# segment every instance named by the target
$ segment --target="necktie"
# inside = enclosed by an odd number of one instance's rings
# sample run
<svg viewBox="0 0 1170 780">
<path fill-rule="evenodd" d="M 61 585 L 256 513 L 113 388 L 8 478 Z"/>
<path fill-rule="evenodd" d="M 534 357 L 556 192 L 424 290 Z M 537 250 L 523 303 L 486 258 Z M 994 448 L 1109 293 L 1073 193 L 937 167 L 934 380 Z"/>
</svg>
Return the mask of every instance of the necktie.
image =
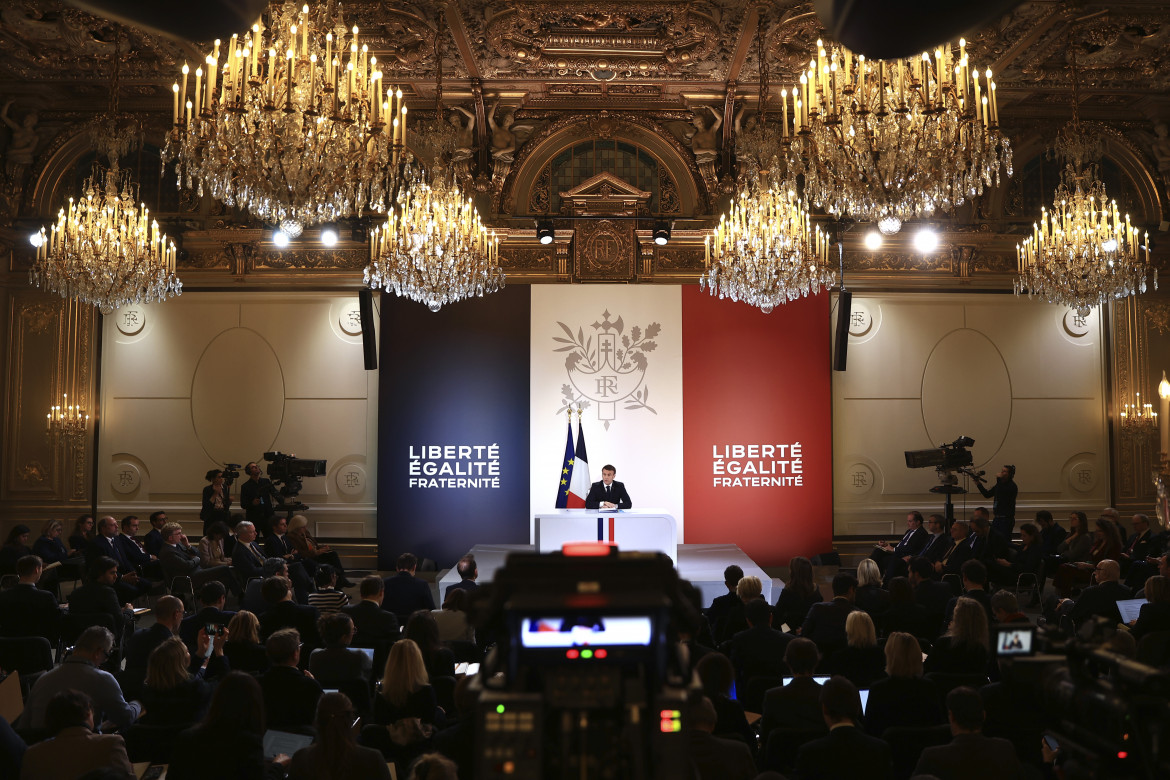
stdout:
<svg viewBox="0 0 1170 780">
<path fill-rule="evenodd" d="M 252 553 L 254 557 L 257 561 L 263 562 L 263 558 L 260 552 L 256 546 L 255 542 L 249 543 L 249 548 Z"/>
<path fill-rule="evenodd" d="M 610 485 L 606 485 L 606 491 L 607 497 L 610 493 Z"/>
<path fill-rule="evenodd" d="M 919 555 L 925 556 L 926 553 L 931 547 L 937 538 L 938 536 L 932 535 L 923 549 Z"/>
</svg>

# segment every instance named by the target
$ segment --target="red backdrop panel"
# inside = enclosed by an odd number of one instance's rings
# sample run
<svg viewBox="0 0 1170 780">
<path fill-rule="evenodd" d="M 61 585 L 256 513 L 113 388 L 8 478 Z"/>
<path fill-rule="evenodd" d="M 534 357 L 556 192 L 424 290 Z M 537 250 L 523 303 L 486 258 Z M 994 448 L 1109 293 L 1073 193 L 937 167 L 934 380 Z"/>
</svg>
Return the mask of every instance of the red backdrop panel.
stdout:
<svg viewBox="0 0 1170 780">
<path fill-rule="evenodd" d="M 812 555 L 830 550 L 832 534 L 830 344 L 830 298 L 826 292 L 781 306 L 766 315 L 748 304 L 717 299 L 694 285 L 682 289 L 685 504 L 685 543 L 735 543 L 760 565 L 785 565 L 791 555 Z"/>
</svg>

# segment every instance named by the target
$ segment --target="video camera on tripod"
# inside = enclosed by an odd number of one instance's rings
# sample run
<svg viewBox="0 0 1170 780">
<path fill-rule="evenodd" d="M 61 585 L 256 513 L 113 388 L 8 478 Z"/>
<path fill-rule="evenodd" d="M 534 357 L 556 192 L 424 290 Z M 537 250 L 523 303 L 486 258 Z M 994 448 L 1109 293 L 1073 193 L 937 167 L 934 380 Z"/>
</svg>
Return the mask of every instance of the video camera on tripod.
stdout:
<svg viewBox="0 0 1170 780">
<path fill-rule="evenodd" d="M 975 442 L 971 437 L 961 436 L 949 444 L 942 444 L 937 448 L 904 452 L 907 468 L 935 468 L 940 484 L 931 488 L 929 492 L 945 494 L 945 517 L 948 528 L 954 519 L 954 511 L 951 496 L 968 492 L 959 486 L 956 471 L 980 481 L 984 472 L 975 472 L 971 469 L 973 457 L 969 449 Z"/>
<path fill-rule="evenodd" d="M 309 507 L 295 500 L 303 487 L 302 478 L 324 476 L 327 470 L 326 459 L 301 459 L 292 454 L 277 452 L 264 452 L 263 459 L 271 464 L 267 468 L 267 475 L 272 482 L 279 487 L 277 492 L 280 498 L 280 504 L 275 508 L 292 512 L 305 510 Z"/>
</svg>

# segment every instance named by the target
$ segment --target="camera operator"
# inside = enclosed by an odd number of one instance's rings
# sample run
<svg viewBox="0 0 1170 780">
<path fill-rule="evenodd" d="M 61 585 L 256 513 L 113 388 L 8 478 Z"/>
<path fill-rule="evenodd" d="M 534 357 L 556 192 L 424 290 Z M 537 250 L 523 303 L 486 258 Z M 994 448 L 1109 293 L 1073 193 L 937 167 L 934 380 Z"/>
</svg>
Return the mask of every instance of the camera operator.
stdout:
<svg viewBox="0 0 1170 780">
<path fill-rule="evenodd" d="M 212 469 L 207 472 L 205 477 L 209 484 L 203 490 L 200 517 L 203 522 L 203 536 L 207 535 L 210 528 L 215 522 L 221 522 L 231 528 L 231 517 L 230 508 L 232 503 L 229 492 L 230 484 L 223 469 Z"/>
<path fill-rule="evenodd" d="M 261 467 L 255 462 L 249 462 L 244 469 L 249 478 L 241 484 L 240 493 L 240 501 L 246 513 L 246 518 L 255 525 L 266 539 L 272 534 L 271 519 L 275 513 L 273 499 L 275 488 L 270 480 L 261 477 Z"/>
<path fill-rule="evenodd" d="M 1016 469 L 1014 465 L 1005 464 L 997 475 L 996 484 L 990 488 L 984 488 L 984 479 L 976 478 L 977 487 L 984 498 L 993 498 L 993 515 L 992 528 L 1006 540 L 1010 540 L 1014 529 L 1016 501 L 1018 494 L 1018 487 L 1014 481 Z"/>
</svg>

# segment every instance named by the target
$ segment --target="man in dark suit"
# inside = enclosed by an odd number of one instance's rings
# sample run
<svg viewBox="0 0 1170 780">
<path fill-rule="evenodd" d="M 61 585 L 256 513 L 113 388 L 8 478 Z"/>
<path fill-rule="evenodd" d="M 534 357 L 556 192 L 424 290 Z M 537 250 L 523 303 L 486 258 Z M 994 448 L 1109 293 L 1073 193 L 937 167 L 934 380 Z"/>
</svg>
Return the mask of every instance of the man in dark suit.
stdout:
<svg viewBox="0 0 1170 780">
<path fill-rule="evenodd" d="M 981 733 L 985 715 L 982 699 L 976 690 L 963 686 L 954 689 L 945 697 L 953 740 L 949 745 L 924 748 L 912 775 L 928 775 L 959 780 L 981 780 L 992 777 L 1013 780 L 1023 776 L 1015 748 L 1007 739 L 986 737 Z"/>
<path fill-rule="evenodd" d="M 907 516 L 907 529 L 900 541 L 895 546 L 885 541 L 878 543 L 870 556 L 885 573 L 886 580 L 899 574 L 895 562 L 919 554 L 928 541 L 929 534 L 923 527 L 923 517 L 919 511 L 912 511 Z"/>
<path fill-rule="evenodd" d="M 457 572 L 461 578 L 460 582 L 452 585 L 448 586 L 444 592 L 444 600 L 453 590 L 460 589 L 467 590 L 469 595 L 479 587 L 476 581 L 478 574 L 477 565 L 473 555 L 469 554 L 462 557 L 456 567 Z"/>
<path fill-rule="evenodd" d="M 821 657 L 814 643 L 805 638 L 795 638 L 788 645 L 784 654 L 784 660 L 793 678 L 789 684 L 769 689 L 764 695 L 760 737 L 761 745 L 766 746 L 769 733 L 776 728 L 807 731 L 819 731 L 825 728 L 820 701 L 821 687 L 812 677 Z"/>
<path fill-rule="evenodd" d="M 707 611 L 707 619 L 713 635 L 720 621 L 724 619 L 731 610 L 742 603 L 736 592 L 739 581 L 743 578 L 744 574 L 740 566 L 732 564 L 724 569 L 725 584 L 729 593 L 716 597 Z"/>
<path fill-rule="evenodd" d="M 971 546 L 973 559 L 982 561 L 986 565 L 1008 556 L 1008 540 L 992 527 L 986 508 L 980 507 L 973 511 L 973 518 L 971 522 L 972 532 Z"/>
<path fill-rule="evenodd" d="M 1016 470 L 1014 465 L 1004 464 L 997 475 L 996 484 L 989 489 L 984 487 L 984 479 L 976 479 L 977 487 L 984 498 L 992 498 L 994 518 L 992 526 L 996 533 L 1006 541 L 1010 541 L 1014 529 L 1016 501 L 1018 494 L 1018 487 L 1014 481 Z"/>
<path fill-rule="evenodd" d="M 139 596 L 149 592 L 153 584 L 139 576 L 135 568 L 124 556 L 121 549 L 115 540 L 118 535 L 118 523 L 113 516 L 104 516 L 97 523 L 95 536 L 84 551 L 87 564 L 104 556 L 113 560 L 117 565 L 117 577 L 113 585 L 119 600 L 125 602 L 131 602 Z"/>
<path fill-rule="evenodd" d="M 149 554 L 139 543 L 136 538 L 139 526 L 139 520 L 136 516 L 130 515 L 123 518 L 121 522 L 121 533 L 113 540 L 124 558 L 139 574 L 161 578 L 162 571 L 156 555 Z"/>
<path fill-rule="evenodd" d="M 70 593 L 68 600 L 70 614 L 107 614 L 113 623 L 113 632 L 115 644 L 121 646 L 127 625 L 132 619 L 132 609 L 130 603 L 120 604 L 114 585 L 118 580 L 118 564 L 114 559 L 104 556 L 99 556 L 89 565 L 87 582 Z"/>
<path fill-rule="evenodd" d="M 1124 571 L 1128 571 L 1131 562 L 1143 561 L 1149 556 L 1161 553 L 1160 546 L 1156 544 L 1156 538 L 1151 532 L 1148 515 L 1137 513 L 1131 518 L 1134 532 L 1122 550 L 1119 561 Z"/>
<path fill-rule="evenodd" d="M 932 563 L 941 561 L 954 545 L 954 539 L 947 533 L 945 518 L 938 514 L 932 514 L 927 517 L 926 527 L 929 537 L 919 555 Z M 908 566 L 909 557 L 905 560 Z"/>
<path fill-rule="evenodd" d="M 149 627 L 136 630 L 127 641 L 124 655 L 126 660 L 125 670 L 117 677 L 127 695 L 133 697 L 141 694 L 151 652 L 168 639 L 178 633 L 183 616 L 183 603 L 176 597 L 167 595 L 158 598 L 153 611 L 156 622 Z M 196 654 L 196 648 L 191 648 L 192 659 Z"/>
<path fill-rule="evenodd" d="M 936 635 L 944 619 L 947 605 L 954 594 L 948 584 L 933 580 L 933 568 L 929 561 L 921 558 L 913 558 L 910 563 L 909 581 L 914 588 L 915 602 L 926 611 L 930 636 Z"/>
<path fill-rule="evenodd" d="M 232 554 L 232 566 L 240 579 L 245 584 L 250 580 L 263 577 L 263 566 L 267 557 L 256 542 L 257 534 L 256 528 L 252 522 L 244 520 L 239 522 L 236 527 L 236 542 Z"/>
<path fill-rule="evenodd" d="M 417 557 L 411 553 L 403 553 L 398 558 L 396 564 L 396 575 L 384 579 L 384 588 L 383 609 L 396 614 L 400 626 L 404 626 L 412 613 L 419 609 L 434 610 L 435 606 L 429 584 L 415 577 L 417 566 Z"/>
<path fill-rule="evenodd" d="M 36 588 L 36 584 L 43 572 L 43 563 L 39 555 L 22 556 L 16 563 L 17 584 L 5 591 L 0 591 L 0 637 L 42 636 L 53 642 L 57 639 L 60 613 L 56 599 L 50 592 Z"/>
<path fill-rule="evenodd" d="M 291 588 L 287 579 L 282 577 L 270 577 L 262 584 L 262 593 L 265 600 L 270 605 L 268 609 L 260 618 L 260 637 L 263 642 L 280 629 L 295 628 L 309 650 L 320 646 L 316 625 L 319 611 L 310 606 L 297 604 L 293 601 Z"/>
<path fill-rule="evenodd" d="M 783 662 L 785 649 L 793 637 L 772 628 L 773 609 L 763 598 L 756 598 L 744 605 L 748 629 L 737 633 L 719 648 L 731 658 L 736 670 L 737 679 L 741 687 L 754 677 L 782 677 L 786 669 Z"/>
<path fill-rule="evenodd" d="M 967 597 L 977 601 L 985 609 L 989 626 L 993 620 L 990 599 L 990 595 L 987 590 L 988 576 L 987 570 L 982 562 L 975 560 L 965 562 L 961 570 L 963 597 Z M 960 596 L 953 596 L 946 604 L 943 630 L 949 627 L 957 601 Z"/>
<path fill-rule="evenodd" d="M 204 584 L 197 595 L 202 609 L 192 615 L 183 618 L 177 633 L 183 640 L 193 657 L 197 651 L 199 630 L 209 625 L 227 626 L 236 613 L 232 611 L 225 611 L 226 591 L 222 583 L 213 580 Z"/>
<path fill-rule="evenodd" d="M 226 588 L 236 586 L 230 567 L 226 565 L 204 567 L 196 550 L 190 546 L 181 526 L 177 523 L 168 523 L 164 528 L 162 533 L 164 541 L 159 557 L 165 575 L 168 581 L 180 576 L 190 577 L 193 589 L 198 590 L 208 581 L 216 580 L 222 583 Z"/>
<path fill-rule="evenodd" d="M 856 725 L 861 716 L 860 696 L 854 684 L 842 676 L 834 676 L 821 687 L 821 704 L 824 720 L 829 729 L 828 735 L 800 747 L 796 763 L 796 774 L 803 780 L 811 780 L 848 778 L 852 780 L 884 780 L 892 775 L 892 760 L 890 747 L 883 741 L 866 734 Z"/>
<path fill-rule="evenodd" d="M 586 509 L 628 509 L 632 508 L 632 502 L 623 483 L 614 480 L 616 470 L 614 466 L 608 464 L 602 467 L 602 480 L 592 484 L 585 500 Z"/>
<path fill-rule="evenodd" d="M 1035 515 L 1036 523 L 1040 528 L 1042 551 L 1045 556 L 1057 554 L 1057 548 L 1064 540 L 1068 534 L 1067 530 L 1054 521 L 1052 513 L 1047 510 L 1038 510 Z"/>
<path fill-rule="evenodd" d="M 970 543 L 971 530 L 969 522 L 960 520 L 954 522 L 951 527 L 950 532 L 953 543 L 950 548 L 941 559 L 933 563 L 933 576 L 943 577 L 952 574 L 956 575 L 960 574 L 962 564 L 971 559 L 973 552 Z"/>
<path fill-rule="evenodd" d="M 688 707 L 689 725 L 686 736 L 689 750 L 700 780 L 749 780 L 757 776 L 757 769 L 748 746 L 743 741 L 721 738 L 713 735 L 717 720 L 715 709 L 709 698 L 703 697 Z"/>
<path fill-rule="evenodd" d="M 1115 561 L 1106 558 L 1097 564 L 1094 574 L 1096 584 L 1086 588 L 1075 602 L 1071 600 L 1062 600 L 1058 606 L 1058 614 L 1067 613 L 1078 626 L 1092 616 L 1108 617 L 1112 623 L 1121 622 L 1121 617 L 1115 602 L 1132 598 L 1132 590 L 1120 582 L 1120 565 Z"/>
<path fill-rule="evenodd" d="M 165 511 L 156 511 L 150 515 L 150 523 L 152 530 L 146 533 L 143 539 L 143 547 L 148 554 L 157 557 L 163 544 L 161 530 L 169 521 Z"/>
<path fill-rule="evenodd" d="M 837 573 L 832 582 L 833 600 L 812 605 L 801 629 L 801 636 L 809 639 L 816 643 L 823 656 L 846 645 L 847 641 L 845 623 L 849 613 L 856 609 L 854 602 L 856 594 L 857 579 L 848 573 Z"/>
<path fill-rule="evenodd" d="M 360 602 L 342 608 L 342 612 L 350 616 L 355 626 L 354 646 L 376 648 L 383 644 L 387 646 L 399 638 L 399 625 L 396 615 L 383 609 L 384 584 L 381 578 L 375 575 L 368 575 L 362 579 L 359 585 Z"/>
<path fill-rule="evenodd" d="M 260 678 L 269 728 L 281 730 L 307 728 L 313 725 L 317 703 L 323 692 L 320 683 L 298 668 L 301 654 L 301 636 L 296 629 L 286 628 L 277 631 L 268 637 L 265 644 L 271 666 Z"/>
</svg>

